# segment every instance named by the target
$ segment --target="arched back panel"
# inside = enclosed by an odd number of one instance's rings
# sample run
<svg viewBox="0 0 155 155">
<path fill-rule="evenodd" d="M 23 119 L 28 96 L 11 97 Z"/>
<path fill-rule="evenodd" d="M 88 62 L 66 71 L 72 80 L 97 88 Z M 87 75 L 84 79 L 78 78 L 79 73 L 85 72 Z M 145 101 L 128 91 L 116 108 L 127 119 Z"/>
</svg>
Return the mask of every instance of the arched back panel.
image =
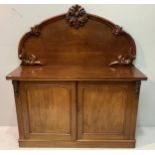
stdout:
<svg viewBox="0 0 155 155">
<path fill-rule="evenodd" d="M 49 65 L 56 64 L 89 65 L 101 65 L 106 66 L 111 65 L 131 65 L 134 58 L 136 54 L 136 50 L 134 41 L 131 36 L 122 30 L 122 28 L 116 25 L 105 19 L 86 13 L 84 9 L 77 5 L 69 9 L 68 13 L 47 20 L 36 26 L 32 28 L 30 32 L 26 33 L 21 40 L 19 46 L 19 57 L 22 61 L 21 65 Z"/>
</svg>

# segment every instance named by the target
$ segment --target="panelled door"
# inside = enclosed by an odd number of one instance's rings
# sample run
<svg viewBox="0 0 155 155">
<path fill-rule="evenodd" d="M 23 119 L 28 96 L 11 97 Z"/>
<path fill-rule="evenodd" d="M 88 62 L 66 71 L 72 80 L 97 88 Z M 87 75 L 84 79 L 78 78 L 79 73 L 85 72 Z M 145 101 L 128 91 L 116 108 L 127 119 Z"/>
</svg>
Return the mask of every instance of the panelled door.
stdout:
<svg viewBox="0 0 155 155">
<path fill-rule="evenodd" d="M 134 137 L 136 112 L 134 110 L 136 109 L 138 97 L 135 92 L 135 83 L 133 82 L 79 82 L 78 87 L 78 140 L 95 140 L 118 139 L 133 139 Z"/>
<path fill-rule="evenodd" d="M 49 140 L 89 140 L 124 139 L 134 139 L 135 126 L 136 122 L 135 123 L 138 96 L 135 92 L 135 82 L 77 82 L 77 84 L 74 82 L 20 82 L 19 88 L 22 111 L 24 134 L 24 138 L 28 139 Z"/>
<path fill-rule="evenodd" d="M 20 82 L 20 90 L 21 94 L 20 95 L 23 113 L 24 123 L 25 138 L 29 139 L 54 140 L 74 140 L 76 136 L 76 123 L 75 90 L 75 83 L 73 82 Z"/>
</svg>

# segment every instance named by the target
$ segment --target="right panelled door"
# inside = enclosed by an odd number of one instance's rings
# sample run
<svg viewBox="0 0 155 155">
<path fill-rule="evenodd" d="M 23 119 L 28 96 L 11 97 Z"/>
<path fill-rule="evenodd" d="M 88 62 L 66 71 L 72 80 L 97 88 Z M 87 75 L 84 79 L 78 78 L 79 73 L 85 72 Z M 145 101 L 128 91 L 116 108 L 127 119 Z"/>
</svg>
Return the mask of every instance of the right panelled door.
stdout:
<svg viewBox="0 0 155 155">
<path fill-rule="evenodd" d="M 125 139 L 134 139 L 134 134 L 136 122 L 136 115 L 137 111 L 138 97 L 136 85 L 136 82 L 79 82 L 78 85 L 78 132 L 77 136 L 79 140 L 96 140 Z"/>
</svg>

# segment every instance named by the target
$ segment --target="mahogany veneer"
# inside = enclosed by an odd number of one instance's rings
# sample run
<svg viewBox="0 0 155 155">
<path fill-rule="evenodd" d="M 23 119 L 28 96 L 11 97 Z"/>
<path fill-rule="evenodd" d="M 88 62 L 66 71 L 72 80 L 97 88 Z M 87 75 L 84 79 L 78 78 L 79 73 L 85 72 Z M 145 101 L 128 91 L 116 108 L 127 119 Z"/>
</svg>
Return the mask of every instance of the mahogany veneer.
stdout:
<svg viewBox="0 0 155 155">
<path fill-rule="evenodd" d="M 148 78 L 142 73 L 132 64 L 136 56 L 136 48 L 135 43 L 131 36 L 122 30 L 122 28 L 105 19 L 89 14 L 79 5 L 76 5 L 71 7 L 67 13 L 47 20 L 38 25 L 32 27 L 30 32 L 26 33 L 20 41 L 18 54 L 21 64 L 18 68 L 5 77 L 13 82 L 18 122 L 19 134 L 19 146 L 22 147 L 127 147 L 135 147 L 135 137 L 136 119 L 140 86 L 141 80 L 145 80 Z"/>
</svg>

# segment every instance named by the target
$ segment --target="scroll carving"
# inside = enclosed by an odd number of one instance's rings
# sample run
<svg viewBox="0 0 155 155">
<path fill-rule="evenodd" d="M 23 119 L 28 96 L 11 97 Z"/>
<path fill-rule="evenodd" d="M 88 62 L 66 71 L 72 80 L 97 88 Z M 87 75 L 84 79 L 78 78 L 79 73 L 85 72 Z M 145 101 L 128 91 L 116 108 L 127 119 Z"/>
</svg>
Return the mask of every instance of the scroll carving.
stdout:
<svg viewBox="0 0 155 155">
<path fill-rule="evenodd" d="M 113 61 L 109 64 L 109 66 L 113 66 L 117 65 L 126 66 L 132 65 L 133 60 L 135 59 L 135 54 L 134 56 L 131 52 L 131 48 L 130 47 L 129 54 L 127 55 L 119 55 L 117 58 L 117 60 Z"/>
<path fill-rule="evenodd" d="M 118 25 L 114 25 L 116 26 L 114 27 L 112 33 L 115 35 L 119 35 L 123 32 L 123 28 Z"/>
<path fill-rule="evenodd" d="M 33 36 L 34 36 L 38 37 L 40 34 L 39 26 L 37 25 L 33 27 L 31 27 L 30 35 L 31 34 Z"/>
<path fill-rule="evenodd" d="M 88 16 L 85 10 L 79 5 L 75 5 L 73 6 L 69 9 L 69 10 L 66 15 L 66 19 L 70 26 L 75 27 L 73 28 L 77 29 L 83 26 L 87 23 L 88 19 Z"/>
<path fill-rule="evenodd" d="M 18 56 L 21 61 L 21 65 L 29 66 L 38 65 L 42 65 L 42 63 L 38 58 L 36 55 L 29 53 L 26 52 L 24 46 L 26 44 L 24 44 L 27 39 L 32 36 L 37 37 L 40 35 L 40 30 L 38 25 L 35 26 L 31 28 L 30 32 L 28 32 L 24 39 L 22 41 L 20 45 L 19 50 L 20 52 Z"/>
<path fill-rule="evenodd" d="M 38 60 L 40 59 L 36 58 L 38 57 L 33 54 L 23 53 L 25 54 L 20 54 L 19 57 L 20 58 L 22 62 L 21 61 L 21 65 L 26 65 L 30 66 L 35 65 L 42 65 L 41 61 Z"/>
</svg>

